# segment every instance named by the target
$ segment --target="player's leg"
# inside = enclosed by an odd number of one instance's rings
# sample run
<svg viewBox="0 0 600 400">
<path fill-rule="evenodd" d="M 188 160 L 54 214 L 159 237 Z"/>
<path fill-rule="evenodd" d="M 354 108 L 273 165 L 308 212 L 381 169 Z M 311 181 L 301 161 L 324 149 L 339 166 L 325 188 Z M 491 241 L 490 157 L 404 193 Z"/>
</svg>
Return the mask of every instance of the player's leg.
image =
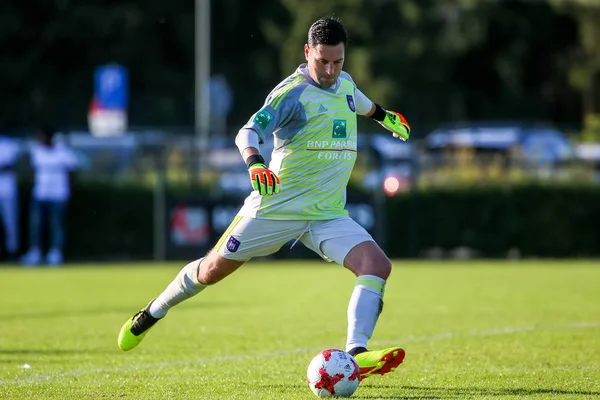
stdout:
<svg viewBox="0 0 600 400">
<path fill-rule="evenodd" d="M 382 374 L 392 371 L 401 363 L 404 357 L 404 351 L 396 347 L 378 351 L 367 351 L 367 343 L 372 335 L 380 313 L 383 307 L 383 296 L 386 282 L 391 272 L 391 262 L 366 230 L 350 218 L 341 218 L 336 220 L 314 224 L 314 234 L 304 240 L 306 244 L 327 260 L 334 261 L 346 267 L 356 275 L 355 285 L 348 306 L 348 329 L 346 350 L 355 357 L 361 368 L 361 379 L 372 374 Z"/>
<path fill-rule="evenodd" d="M 206 287 L 217 283 L 235 271 L 243 264 L 252 258 L 271 254 L 280 249 L 282 245 L 299 233 L 305 224 L 299 221 L 289 224 L 283 221 L 260 220 L 252 218 L 236 217 L 214 247 L 206 256 L 187 265 L 163 293 L 156 298 L 149 306 L 149 314 L 155 318 L 162 318 L 167 314 L 168 310 L 185 300 L 196 295 Z"/>
<path fill-rule="evenodd" d="M 348 330 L 346 350 L 352 354 L 367 348 L 368 341 L 372 335 L 379 316 L 383 308 L 383 296 L 386 282 L 391 270 L 391 263 L 379 248 L 375 241 L 365 241 L 353 247 L 344 259 L 344 266 L 356 274 L 355 286 L 352 293 L 348 309 Z"/>
<path fill-rule="evenodd" d="M 357 277 L 354 289 L 348 307 L 348 329 L 346 350 L 354 356 L 360 368 L 362 379 L 375 374 L 383 375 L 394 370 L 404 361 L 405 351 L 399 347 L 394 347 L 378 350 L 367 350 L 367 343 L 372 335 L 379 316 L 383 308 L 383 297 L 386 283 L 391 271 L 391 263 L 385 254 L 374 241 L 366 241 L 352 248 L 344 260 L 344 266 L 354 272 Z"/>
<path fill-rule="evenodd" d="M 204 257 L 188 263 L 158 297 L 153 300 L 143 309 L 134 314 L 121 328 L 118 338 L 118 345 L 121 350 L 126 351 L 136 348 L 151 328 L 161 319 L 165 317 L 168 311 L 173 307 L 203 291 L 208 285 L 216 283 L 239 268 L 247 259 L 231 260 L 220 255 L 218 251 L 222 247 L 230 232 L 237 227 L 242 218 L 236 217 L 211 251 Z"/>
<path fill-rule="evenodd" d="M 118 336 L 118 345 L 121 350 L 126 351 L 133 349 L 140 343 L 148 332 L 160 319 L 164 318 L 169 310 L 182 302 L 195 296 L 209 286 L 218 282 L 241 266 L 245 261 L 230 260 L 221 256 L 213 249 L 203 258 L 191 262 L 186 265 L 160 295 L 149 303 L 145 308 L 139 311 L 124 324 Z"/>
<path fill-rule="evenodd" d="M 301 221 L 283 221 L 261 220 L 250 218 L 244 218 L 237 216 L 213 249 L 203 258 L 194 261 L 185 266 L 176 277 L 159 296 L 128 320 L 122 328 L 119 335 L 118 344 L 122 350 L 130 350 L 137 346 L 151 327 L 164 317 L 171 308 L 184 301 L 196 295 L 209 286 L 217 283 L 235 271 L 245 262 L 252 258 L 271 254 L 280 249 L 283 244 L 300 235 L 306 225 Z"/>
<path fill-rule="evenodd" d="M 171 283 L 157 298 L 149 304 L 148 311 L 151 316 L 157 319 L 163 318 L 171 308 L 196 295 L 209 286 L 217 283 L 238 269 L 246 261 L 233 260 L 225 258 L 213 249 L 204 257 L 198 260 L 193 261 L 185 266 Z"/>
</svg>

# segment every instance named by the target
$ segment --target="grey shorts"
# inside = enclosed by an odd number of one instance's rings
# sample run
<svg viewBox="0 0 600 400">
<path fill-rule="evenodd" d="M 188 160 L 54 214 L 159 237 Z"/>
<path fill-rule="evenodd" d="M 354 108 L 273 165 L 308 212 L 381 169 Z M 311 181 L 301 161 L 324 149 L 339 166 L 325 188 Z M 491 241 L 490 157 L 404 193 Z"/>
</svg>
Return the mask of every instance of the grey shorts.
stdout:
<svg viewBox="0 0 600 400">
<path fill-rule="evenodd" d="M 349 217 L 344 217 L 332 220 L 320 221 L 282 220 L 259 219 L 247 217 L 236 216 L 213 249 L 225 258 L 240 261 L 247 261 L 255 257 L 265 256 L 275 253 L 285 244 L 291 241 L 301 241 L 304 245 L 318 254 L 327 261 L 333 261 L 342 265 L 347 254 L 357 245 L 366 241 L 373 241 L 372 236 L 359 224 Z"/>
</svg>

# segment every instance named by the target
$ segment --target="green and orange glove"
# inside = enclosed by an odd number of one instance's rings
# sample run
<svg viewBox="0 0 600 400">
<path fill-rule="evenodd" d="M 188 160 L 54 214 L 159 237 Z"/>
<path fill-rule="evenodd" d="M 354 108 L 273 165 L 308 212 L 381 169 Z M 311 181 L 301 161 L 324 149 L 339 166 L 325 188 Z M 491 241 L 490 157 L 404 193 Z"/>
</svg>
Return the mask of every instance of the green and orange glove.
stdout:
<svg viewBox="0 0 600 400">
<path fill-rule="evenodd" d="M 253 189 L 258 191 L 260 195 L 270 195 L 280 193 L 280 180 L 275 173 L 267 168 L 261 155 L 251 155 L 246 161 L 248 168 Z"/>
<path fill-rule="evenodd" d="M 410 125 L 402 114 L 392 111 L 386 111 L 386 115 L 383 121 L 378 121 L 384 128 L 392 132 L 394 137 L 398 138 L 404 141 L 408 140 L 410 135 Z"/>
</svg>

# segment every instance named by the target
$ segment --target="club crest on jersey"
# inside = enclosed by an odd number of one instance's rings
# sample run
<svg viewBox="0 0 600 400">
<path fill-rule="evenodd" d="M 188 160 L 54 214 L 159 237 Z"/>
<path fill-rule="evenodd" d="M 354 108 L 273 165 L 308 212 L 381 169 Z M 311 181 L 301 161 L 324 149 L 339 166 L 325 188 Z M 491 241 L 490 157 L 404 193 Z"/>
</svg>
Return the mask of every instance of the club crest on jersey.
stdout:
<svg viewBox="0 0 600 400">
<path fill-rule="evenodd" d="M 240 241 L 236 239 L 232 236 L 230 236 L 226 244 L 226 247 L 229 252 L 233 252 L 232 253 L 237 251 L 240 245 Z"/>
<path fill-rule="evenodd" d="M 354 112 L 356 111 L 355 106 L 354 100 L 352 95 L 348 95 L 346 96 L 348 104 L 348 105 L 351 111 Z"/>
</svg>

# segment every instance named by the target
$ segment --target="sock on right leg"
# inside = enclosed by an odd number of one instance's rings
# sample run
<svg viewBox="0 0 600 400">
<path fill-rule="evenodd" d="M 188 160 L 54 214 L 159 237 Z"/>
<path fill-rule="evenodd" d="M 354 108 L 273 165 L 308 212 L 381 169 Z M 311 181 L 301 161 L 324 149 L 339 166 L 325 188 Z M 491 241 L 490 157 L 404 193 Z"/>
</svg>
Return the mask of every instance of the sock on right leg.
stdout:
<svg viewBox="0 0 600 400">
<path fill-rule="evenodd" d="M 381 310 L 383 302 L 383 295 L 386 282 L 384 279 L 371 275 L 364 275 L 357 277 L 355 285 L 348 307 L 348 331 L 347 335 L 346 352 L 358 348 L 367 348 L 367 342 L 371 338 Z"/>
<path fill-rule="evenodd" d="M 148 311 L 153 318 L 163 318 L 171 308 L 188 299 L 198 294 L 208 286 L 201 283 L 197 280 L 199 266 L 203 258 L 190 263 L 185 266 L 168 286 L 151 304 Z"/>
</svg>

